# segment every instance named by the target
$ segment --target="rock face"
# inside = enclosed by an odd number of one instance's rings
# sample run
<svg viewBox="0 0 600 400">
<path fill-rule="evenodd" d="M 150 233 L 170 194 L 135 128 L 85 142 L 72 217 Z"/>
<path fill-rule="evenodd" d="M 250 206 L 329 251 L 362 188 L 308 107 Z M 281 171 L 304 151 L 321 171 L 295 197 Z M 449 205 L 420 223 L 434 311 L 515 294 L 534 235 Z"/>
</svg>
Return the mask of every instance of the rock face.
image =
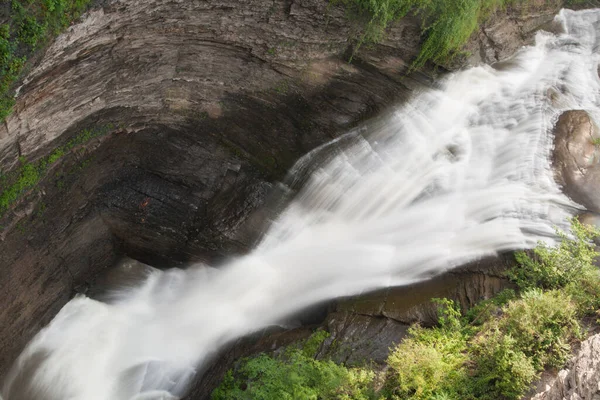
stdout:
<svg viewBox="0 0 600 400">
<path fill-rule="evenodd" d="M 597 334 L 582 342 L 581 347 L 574 358 L 572 359 L 568 368 L 560 371 L 554 381 L 548 385 L 544 391 L 533 396 L 532 400 L 600 400 L 600 334 Z"/>
<path fill-rule="evenodd" d="M 512 287 L 510 283 L 502 274 L 509 266 L 514 264 L 513 256 L 508 254 L 495 259 L 483 260 L 435 277 L 430 280 L 417 283 L 406 287 L 392 288 L 340 302 L 337 308 L 341 311 L 349 311 L 357 314 L 380 318 L 385 317 L 404 324 L 411 324 L 417 322 L 427 326 L 434 325 L 437 321 L 438 315 L 437 306 L 431 302 L 431 298 L 447 298 L 453 300 L 465 311 L 480 301 L 491 297 L 503 290 Z"/>
<path fill-rule="evenodd" d="M 577 202 L 582 204 L 589 210 L 597 213 L 600 212 L 600 132 L 590 117 L 584 110 L 566 111 L 561 115 L 556 125 L 555 134 L 554 164 L 557 180 L 563 187 L 564 192 Z"/>
<path fill-rule="evenodd" d="M 72 150 L 60 163 L 52 165 L 40 184 L 0 220 L 0 379 L 25 344 L 76 291 L 84 291 L 94 276 L 125 254 L 154 265 L 165 266 L 195 261 L 216 263 L 226 255 L 243 252 L 253 243 L 252 227 L 240 230 L 254 210 L 264 203 L 265 195 L 299 156 L 348 130 L 360 121 L 405 98 L 421 76 L 404 77 L 406 67 L 419 50 L 419 21 L 408 17 L 391 27 L 387 40 L 379 46 L 361 48 L 351 65 L 347 62 L 354 38 L 361 34 L 360 24 L 348 20 L 343 9 L 324 0 L 206 0 L 200 1 L 126 0 L 104 2 L 58 38 L 46 51 L 22 83 L 14 112 L 0 128 L 0 168 L 5 171 L 15 167 L 20 156 L 36 161 L 85 129 L 110 128 L 108 133 Z M 494 24 L 506 23 L 524 27 L 532 12 L 536 14 L 527 33 L 551 19 L 559 6 L 546 6 L 524 13 L 520 9 L 496 18 Z M 484 61 L 497 60 L 512 52 L 507 43 L 523 43 L 529 36 L 521 28 L 504 33 L 498 42 L 506 51 L 480 57 Z M 478 34 L 470 45 L 486 48 Z"/>
</svg>

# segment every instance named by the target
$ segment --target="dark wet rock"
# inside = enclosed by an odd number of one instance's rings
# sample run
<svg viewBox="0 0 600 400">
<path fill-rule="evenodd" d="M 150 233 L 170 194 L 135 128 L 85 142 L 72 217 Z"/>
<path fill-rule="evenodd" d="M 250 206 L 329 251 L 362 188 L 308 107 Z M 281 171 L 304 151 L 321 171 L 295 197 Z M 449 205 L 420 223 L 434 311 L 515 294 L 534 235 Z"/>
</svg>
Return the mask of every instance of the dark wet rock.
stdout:
<svg viewBox="0 0 600 400">
<path fill-rule="evenodd" d="M 563 191 L 575 201 L 581 204 L 591 211 L 600 213 L 600 146 L 596 143 L 600 138 L 600 133 L 594 122 L 584 110 L 566 111 L 561 115 L 555 127 L 555 139 L 554 164 L 556 179 L 563 187 Z"/>
<path fill-rule="evenodd" d="M 431 298 L 446 298 L 454 300 L 464 312 L 480 301 L 491 297 L 503 290 L 514 287 L 503 275 L 507 268 L 514 263 L 512 255 L 506 255 L 495 259 L 489 259 L 473 263 L 456 270 L 439 275 L 429 280 L 403 287 L 391 288 L 339 302 L 337 309 L 341 311 L 350 311 L 357 314 L 375 317 L 386 317 L 405 324 L 418 322 L 424 325 L 434 325 L 438 319 L 437 306 L 431 302 Z"/>
<path fill-rule="evenodd" d="M 317 358 L 326 358 L 348 366 L 367 365 L 371 363 L 384 364 L 387 359 L 391 348 L 398 344 L 406 335 L 408 329 L 407 325 L 385 317 L 374 317 L 346 311 L 337 311 L 329 314 L 324 326 L 331 335 L 325 340 Z"/>
</svg>

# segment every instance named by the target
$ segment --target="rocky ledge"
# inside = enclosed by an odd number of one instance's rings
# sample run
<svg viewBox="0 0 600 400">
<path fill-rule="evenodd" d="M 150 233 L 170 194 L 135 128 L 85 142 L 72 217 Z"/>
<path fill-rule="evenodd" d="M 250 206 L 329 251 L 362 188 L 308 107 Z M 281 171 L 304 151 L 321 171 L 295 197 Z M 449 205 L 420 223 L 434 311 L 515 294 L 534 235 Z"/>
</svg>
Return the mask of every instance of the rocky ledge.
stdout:
<svg viewBox="0 0 600 400">
<path fill-rule="evenodd" d="M 555 379 L 547 384 L 543 391 L 532 397 L 531 400 L 596 400 L 600 399 L 600 335 L 597 334 L 582 342 L 579 350 L 570 362 L 568 368 L 559 371 Z"/>
</svg>

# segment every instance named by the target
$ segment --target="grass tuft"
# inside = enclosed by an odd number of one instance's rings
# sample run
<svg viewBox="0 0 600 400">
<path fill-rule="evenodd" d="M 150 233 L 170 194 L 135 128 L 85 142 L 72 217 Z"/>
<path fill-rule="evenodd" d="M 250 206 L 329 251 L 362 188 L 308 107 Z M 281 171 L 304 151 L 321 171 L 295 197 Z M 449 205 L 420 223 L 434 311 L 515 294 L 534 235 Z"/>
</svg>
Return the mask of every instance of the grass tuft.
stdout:
<svg viewBox="0 0 600 400">
<path fill-rule="evenodd" d="M 333 0 L 344 5 L 354 14 L 361 16 L 368 16 L 368 21 L 364 35 L 359 39 L 355 51 L 364 43 L 377 43 L 384 37 L 385 30 L 391 22 L 411 14 L 420 16 L 423 21 L 421 31 L 424 41 L 419 54 L 410 67 L 412 71 L 422 67 L 429 61 L 439 64 L 447 63 L 461 53 L 463 47 L 472 35 L 485 20 L 495 13 L 512 5 L 526 3 L 524 0 Z M 555 0 L 546 0 L 547 2 L 555 3 Z"/>
</svg>

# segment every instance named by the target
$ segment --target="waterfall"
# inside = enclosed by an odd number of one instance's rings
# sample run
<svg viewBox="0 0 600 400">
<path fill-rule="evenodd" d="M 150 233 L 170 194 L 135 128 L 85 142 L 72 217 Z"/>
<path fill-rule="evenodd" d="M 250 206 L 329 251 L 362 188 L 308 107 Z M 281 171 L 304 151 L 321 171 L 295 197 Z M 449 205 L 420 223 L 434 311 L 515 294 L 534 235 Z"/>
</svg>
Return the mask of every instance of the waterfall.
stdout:
<svg viewBox="0 0 600 400">
<path fill-rule="evenodd" d="M 287 179 L 300 190 L 287 208 L 278 216 L 252 252 L 217 269 L 199 265 L 183 270 L 151 271 L 141 286 L 121 291 L 112 301 L 104 303 L 80 295 L 65 305 L 52 322 L 33 339 L 16 362 L 2 390 L 3 399 L 89 400 L 174 399 L 182 397 L 198 369 L 225 344 L 262 328 L 281 323 L 290 314 L 326 300 L 419 281 L 469 261 L 508 250 L 531 248 L 539 240 L 553 241 L 554 226 L 562 226 L 579 207 L 564 196 L 554 181 L 549 159 L 553 144 L 552 129 L 561 111 L 585 108 L 596 121 L 600 121 L 600 82 L 597 71 L 599 59 L 597 35 L 600 30 L 600 11 L 562 11 L 557 19 L 564 27 L 564 34 L 537 33 L 535 46 L 524 48 L 512 59 L 494 67 L 482 66 L 451 74 L 431 88 L 420 90 L 411 100 L 388 114 L 305 156 Z"/>
</svg>

